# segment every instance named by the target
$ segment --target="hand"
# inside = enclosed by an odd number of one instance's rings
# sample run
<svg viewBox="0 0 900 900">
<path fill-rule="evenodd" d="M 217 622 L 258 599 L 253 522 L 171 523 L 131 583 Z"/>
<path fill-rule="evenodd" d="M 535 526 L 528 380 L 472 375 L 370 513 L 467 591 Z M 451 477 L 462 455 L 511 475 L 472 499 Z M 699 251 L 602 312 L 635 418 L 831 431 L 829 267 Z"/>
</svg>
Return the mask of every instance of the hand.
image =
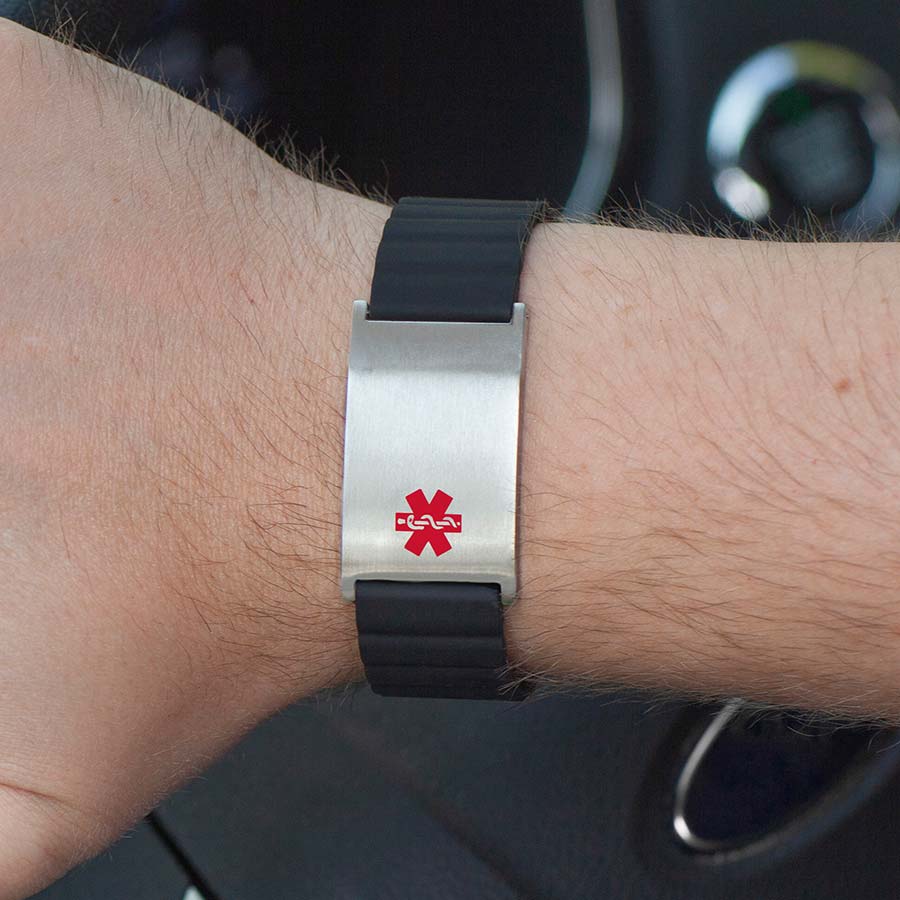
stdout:
<svg viewBox="0 0 900 900">
<path fill-rule="evenodd" d="M 24 897 L 106 845 L 180 782 L 210 762 L 257 721 L 299 696 L 358 677 L 351 610 L 336 595 L 343 371 L 351 298 L 364 295 L 384 212 L 380 206 L 311 184 L 281 167 L 215 116 L 153 83 L 0 20 L 0 199 L 0 635 L 0 899 Z"/>
</svg>

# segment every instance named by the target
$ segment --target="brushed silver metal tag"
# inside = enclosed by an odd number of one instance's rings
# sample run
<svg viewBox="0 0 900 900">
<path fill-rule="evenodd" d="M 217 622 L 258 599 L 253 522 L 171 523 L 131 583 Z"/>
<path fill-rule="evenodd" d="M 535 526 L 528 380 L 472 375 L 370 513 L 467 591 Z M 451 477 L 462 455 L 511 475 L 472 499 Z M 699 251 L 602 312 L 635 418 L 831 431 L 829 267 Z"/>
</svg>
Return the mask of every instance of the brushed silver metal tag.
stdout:
<svg viewBox="0 0 900 900">
<path fill-rule="evenodd" d="M 344 599 L 353 600 L 357 579 L 482 582 L 499 584 L 504 603 L 510 603 L 516 594 L 516 492 L 525 306 L 516 302 L 510 323 L 406 322 L 368 320 L 366 301 L 354 301 L 348 376 L 344 449 L 341 588 Z"/>
</svg>

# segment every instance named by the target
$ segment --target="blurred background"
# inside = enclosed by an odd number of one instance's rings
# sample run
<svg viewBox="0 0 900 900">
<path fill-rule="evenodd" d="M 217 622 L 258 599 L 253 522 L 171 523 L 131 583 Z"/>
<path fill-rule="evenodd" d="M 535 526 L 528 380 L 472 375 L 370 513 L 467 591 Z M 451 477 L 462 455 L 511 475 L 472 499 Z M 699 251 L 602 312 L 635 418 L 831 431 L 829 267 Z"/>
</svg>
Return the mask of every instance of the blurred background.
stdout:
<svg viewBox="0 0 900 900">
<path fill-rule="evenodd" d="M 576 0 L 374 3 L 226 0 L 85 0 L 67 5 L 81 39 L 214 107 L 269 148 L 288 138 L 296 149 L 378 193 L 547 199 L 574 215 L 635 209 L 702 230 L 743 236 L 790 225 L 846 237 L 893 236 L 900 199 L 900 132 L 896 88 L 900 73 L 900 5 L 884 0 L 734 0 Z M 896 732 L 755 711 L 738 703 L 699 706 L 634 696 L 553 696 L 512 708 L 502 704 L 378 699 L 361 687 L 292 709 L 263 726 L 202 778 L 163 804 L 133 834 L 41 896 L 45 900 L 271 900 L 275 898 L 496 898 L 702 900 L 706 898 L 879 898 L 900 896 L 900 757 Z M 48 3 L 0 0 L 0 13 L 43 29 L 56 18 Z"/>
<path fill-rule="evenodd" d="M 258 140 L 271 147 L 289 135 L 299 151 L 340 167 L 359 187 L 398 196 L 417 193 L 496 197 L 544 197 L 574 213 L 638 206 L 658 215 L 675 213 L 698 225 L 805 222 L 810 214 L 827 229 L 869 234 L 889 224 L 900 203 L 900 124 L 893 95 L 900 70 L 900 8 L 887 0 L 760 0 L 711 4 L 702 0 L 569 0 L 466 2 L 312 2 L 297 0 L 70 0 L 64 8 L 85 41 L 126 58 L 139 70 L 219 109 L 240 127 L 259 124 Z M 44 0 L 0 0 L 0 13 L 42 25 L 55 19 L 55 5 Z"/>
</svg>

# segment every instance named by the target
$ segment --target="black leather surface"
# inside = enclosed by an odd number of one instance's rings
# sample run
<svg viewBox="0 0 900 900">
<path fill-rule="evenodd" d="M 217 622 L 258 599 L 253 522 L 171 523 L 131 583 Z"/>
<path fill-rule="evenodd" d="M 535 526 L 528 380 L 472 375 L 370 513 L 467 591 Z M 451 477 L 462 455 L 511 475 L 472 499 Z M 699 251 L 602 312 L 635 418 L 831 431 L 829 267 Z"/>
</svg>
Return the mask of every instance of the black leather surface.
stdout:
<svg viewBox="0 0 900 900">
<path fill-rule="evenodd" d="M 468 843 L 468 836 L 412 786 L 416 777 L 371 730 L 332 714 L 339 708 L 353 709 L 357 702 L 352 697 L 336 705 L 310 705 L 284 713 L 253 735 L 207 776 L 167 802 L 159 812 L 161 821 L 222 900 L 333 900 L 337 898 L 400 900 L 434 898 L 509 900 L 522 895 L 490 856 Z M 370 701 L 382 702 L 366 692 Z M 415 705 L 417 701 L 395 701 Z"/>
<path fill-rule="evenodd" d="M 182 900 L 189 886 L 188 879 L 147 823 L 142 823 L 134 831 L 96 859 L 83 865 L 49 888 L 35 896 L 35 900 Z"/>
<path fill-rule="evenodd" d="M 161 819 L 224 900 L 349 897 L 372 900 L 414 897 L 418 900 L 511 897 L 556 900 L 805 900 L 886 898 L 900 895 L 900 779 L 852 791 L 816 817 L 817 827 L 775 850 L 741 861 L 717 865 L 679 850 L 671 828 L 673 777 L 693 727 L 711 721 L 715 708 L 649 704 L 610 698 L 547 698 L 518 704 L 383 700 L 364 689 L 337 699 L 300 706 L 263 727 L 202 779 L 163 805 Z"/>
<path fill-rule="evenodd" d="M 551 697 L 516 705 L 476 702 L 383 700 L 362 689 L 293 708 L 260 728 L 206 774 L 162 805 L 157 817 L 195 873 L 208 884 L 207 900 L 408 900 L 723 900 L 873 900 L 900 896 L 900 778 L 897 751 L 879 750 L 871 765 L 784 839 L 758 855 L 717 862 L 684 851 L 671 828 L 674 779 L 699 732 L 711 721 L 718 708 L 651 704 L 618 698 Z M 146 826 L 38 897 L 47 900 L 182 900 L 187 881 L 153 833 Z M 778 771 L 759 773 L 760 790 L 768 778 L 777 787 Z"/>
</svg>

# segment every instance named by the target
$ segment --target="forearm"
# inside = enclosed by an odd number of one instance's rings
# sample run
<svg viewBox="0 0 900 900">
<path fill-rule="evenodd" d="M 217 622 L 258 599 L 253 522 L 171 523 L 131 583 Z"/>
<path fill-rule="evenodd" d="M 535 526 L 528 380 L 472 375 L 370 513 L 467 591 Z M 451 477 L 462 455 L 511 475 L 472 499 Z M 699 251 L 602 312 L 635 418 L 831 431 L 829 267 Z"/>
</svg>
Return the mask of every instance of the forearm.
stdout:
<svg viewBox="0 0 900 900">
<path fill-rule="evenodd" d="M 12 123 L 36 149 L 25 156 L 13 145 L 8 163 L 31 188 L 8 203 L 6 286 L 11 293 L 12 402 L 34 413 L 34 423 L 6 433 L 8 469 L 53 487 L 44 505 L 21 496 L 41 536 L 41 553 L 85 560 L 94 589 L 138 619 L 178 611 L 180 631 L 263 699 L 247 701 L 250 720 L 298 696 L 361 676 L 351 607 L 338 599 L 343 410 L 351 299 L 367 296 L 386 207 L 319 186 L 285 170 L 212 116 L 122 72 L 17 33 L 6 54 Z M 521 290 L 529 311 L 521 465 L 520 598 L 506 618 L 512 660 L 527 671 L 594 684 L 636 684 L 684 691 L 740 693 L 764 700 L 900 716 L 895 660 L 896 352 L 900 339 L 892 314 L 898 255 L 895 245 L 799 245 L 692 238 L 608 226 L 540 225 L 529 246 Z M 63 275 L 46 285 L 35 277 L 50 239 Z M 39 106 L 67 142 L 48 142 L 31 110 Z M 65 205 L 92 165 L 101 166 L 91 192 Z M 60 99 L 47 104 L 44 83 L 60 88 Z M 71 499 L 90 495 L 89 517 Z M 65 391 L 65 420 L 54 413 Z M 123 583 L 138 587 L 118 602 Z"/>
<path fill-rule="evenodd" d="M 899 265 L 894 245 L 789 244 L 707 239 L 601 226 L 557 224 L 539 227 L 528 249 L 521 294 L 529 309 L 520 498 L 520 599 L 506 614 L 512 663 L 551 682 L 639 686 L 692 694 L 734 694 L 771 702 L 863 715 L 900 716 L 900 615 L 894 591 L 900 569 L 894 511 L 898 505 L 898 421 L 896 351 L 900 344 L 891 295 Z M 326 317 L 310 325 L 311 333 L 323 328 L 330 337 L 328 445 L 334 454 L 321 520 L 328 522 L 329 564 L 317 573 L 317 595 L 331 598 L 346 641 L 342 671 L 359 677 L 351 611 L 337 601 L 340 438 L 350 299 L 366 295 L 385 209 L 344 197 L 335 224 L 346 216 L 345 250 L 329 256 L 341 270 L 338 292 L 322 281 Z"/>
<path fill-rule="evenodd" d="M 894 317 L 898 254 L 894 245 L 791 245 L 692 238 L 597 227 L 557 226 L 539 231 L 528 260 L 523 292 L 531 315 L 522 480 L 522 600 L 508 618 L 516 658 L 549 676 L 594 684 L 625 683 L 695 693 L 729 693 L 780 703 L 866 715 L 900 716 L 900 611 L 897 604 L 898 419 L 896 354 L 900 337 Z"/>
</svg>

